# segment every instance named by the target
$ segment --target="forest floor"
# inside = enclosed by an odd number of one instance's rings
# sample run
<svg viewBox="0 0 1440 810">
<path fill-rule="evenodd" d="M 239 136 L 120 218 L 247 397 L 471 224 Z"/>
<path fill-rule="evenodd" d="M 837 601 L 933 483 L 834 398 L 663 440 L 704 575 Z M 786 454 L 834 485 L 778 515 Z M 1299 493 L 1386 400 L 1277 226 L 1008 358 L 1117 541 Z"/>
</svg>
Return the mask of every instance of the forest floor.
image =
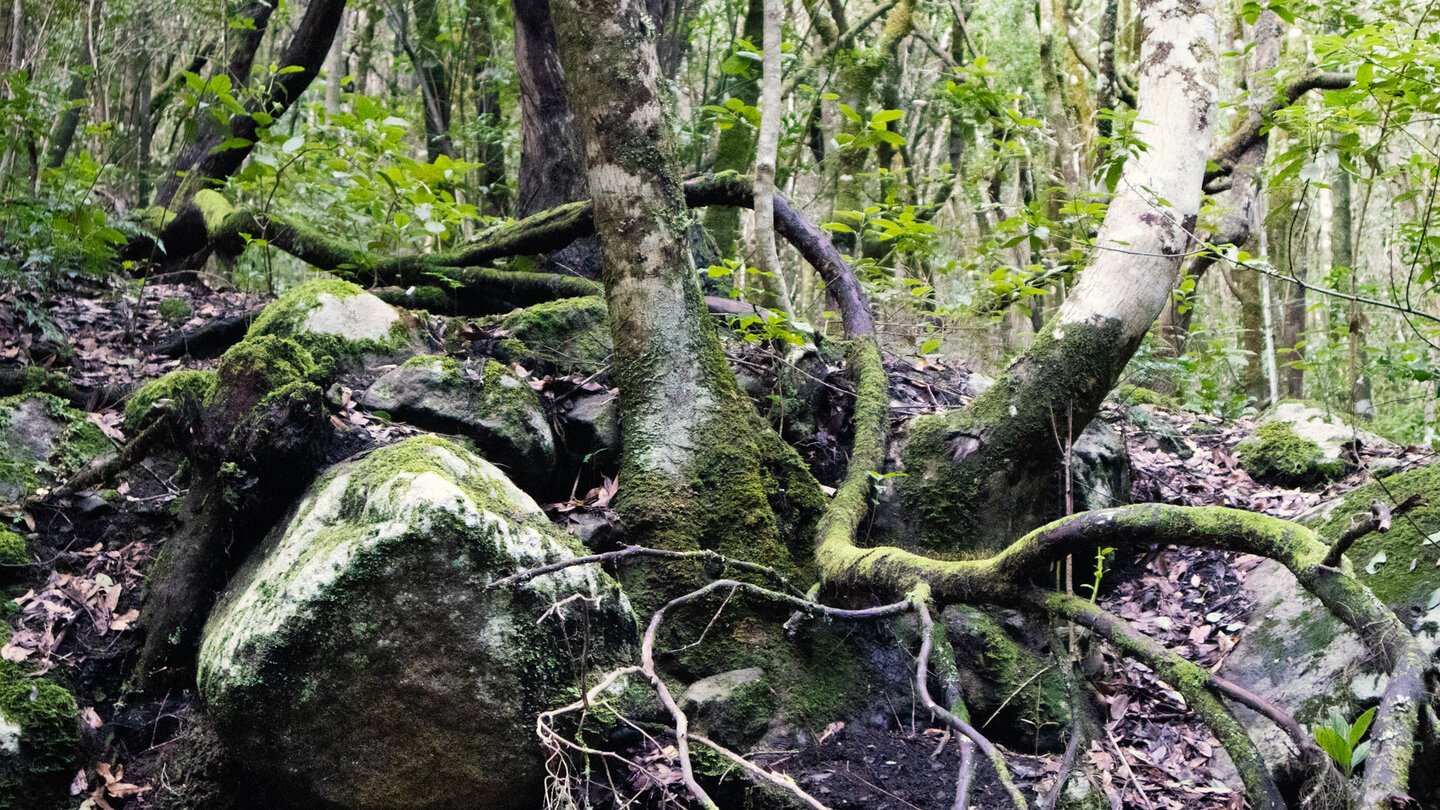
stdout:
<svg viewBox="0 0 1440 810">
<path fill-rule="evenodd" d="M 139 706 L 118 702 L 138 635 L 134 629 L 146 565 L 175 524 L 178 454 L 159 454 L 128 472 L 117 485 L 123 498 L 112 505 L 88 493 L 0 509 L 0 517 L 26 526 L 37 561 L 26 574 L 9 614 L 14 634 L 0 655 L 47 670 L 61 668 L 75 688 L 87 729 L 87 764 L 71 785 L 77 806 L 120 809 L 144 807 L 176 777 L 163 753 L 184 731 L 190 712 L 187 698 L 176 695 Z M 118 443 L 123 394 L 138 384 L 180 367 L 204 368 L 215 361 L 157 356 L 146 349 L 214 320 L 250 312 L 263 299 L 189 285 L 151 283 L 138 300 L 103 292 L 67 295 L 46 311 L 53 328 L 40 329 L 32 315 L 39 302 L 28 291 L 0 290 L 0 368 L 52 361 L 63 345 L 71 355 L 68 376 L 83 393 L 90 418 Z M 1208 731 L 1187 710 L 1182 699 L 1143 666 L 1107 652 L 1097 688 L 1108 715 L 1106 735 L 1083 752 L 1112 806 L 1164 810 L 1243 807 L 1243 797 Z M 943 810 L 952 806 L 960 748 L 908 705 L 871 720 L 839 723 L 805 736 L 803 747 L 761 756 L 832 808 Z M 1313 492 L 1260 486 L 1240 469 L 1232 448 L 1255 428 L 1253 418 L 1231 420 L 1141 406 L 1170 430 L 1166 440 L 1133 429 L 1124 404 L 1113 404 L 1102 415 L 1123 434 L 1133 464 L 1133 500 L 1189 505 L 1223 505 L 1293 519 L 1369 480 L 1364 468 Z M 1210 670 L 1217 670 L 1237 641 L 1251 610 L 1240 589 L 1247 572 L 1260 560 L 1204 550 L 1159 548 L 1115 563 L 1104 579 L 1100 602 L 1167 646 Z M 897 417 L 963 400 L 965 371 L 939 361 L 888 358 Z M 1018 782 L 1030 793 L 1052 784 L 1061 767 L 1059 755 L 1006 751 Z M 340 419 L 384 445 L 419 431 L 359 411 L 344 391 Z M 614 483 L 607 480 L 550 509 L 555 516 L 606 508 Z M 970 804 L 983 810 L 1008 806 L 988 765 L 980 764 Z M 544 379 L 531 383 L 550 400 L 587 381 Z M 1430 461 L 1430 450 L 1403 448 L 1397 458 L 1406 469 Z M 165 319 L 156 312 L 163 300 L 184 300 L 190 314 Z M 1176 454 L 1177 441 L 1190 449 L 1188 459 Z"/>
</svg>

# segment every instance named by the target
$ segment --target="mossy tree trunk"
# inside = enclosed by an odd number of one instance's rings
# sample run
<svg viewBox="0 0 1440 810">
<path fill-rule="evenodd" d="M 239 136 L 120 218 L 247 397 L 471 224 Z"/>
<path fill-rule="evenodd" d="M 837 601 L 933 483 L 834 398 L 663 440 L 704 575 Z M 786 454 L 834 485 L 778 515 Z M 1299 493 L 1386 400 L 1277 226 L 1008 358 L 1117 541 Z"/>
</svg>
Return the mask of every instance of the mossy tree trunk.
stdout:
<svg viewBox="0 0 1440 810">
<path fill-rule="evenodd" d="M 654 26 L 643 5 L 611 0 L 557 0 L 553 6 L 569 91 L 583 136 L 614 349 L 613 371 L 620 390 L 622 453 L 617 506 L 637 543 L 673 549 L 710 548 L 793 572 L 797 563 L 788 542 L 808 557 L 809 531 L 824 497 L 796 454 L 764 423 L 737 385 L 706 309 L 686 238 L 689 220 L 666 102 L 657 85 L 659 73 Z"/>
<path fill-rule="evenodd" d="M 961 411 L 919 419 L 903 459 L 907 475 L 898 485 L 918 538 L 935 548 L 994 550 L 1021 532 L 1042 485 L 1055 470 L 1063 452 L 1056 425 L 1087 425 L 1170 296 L 1181 255 L 1189 248 L 1201 195 L 1201 183 L 1215 119 L 1216 65 L 1214 5 L 1170 0 L 1146 0 L 1140 5 L 1147 33 L 1140 62 L 1139 118 L 1143 123 L 1138 134 L 1151 148 L 1129 163 L 1098 237 L 1096 255 L 1059 311 L 995 385 Z"/>
<path fill-rule="evenodd" d="M 756 144 L 755 132 L 741 123 L 719 132 L 713 166 L 714 173 L 729 171 L 748 172 L 754 159 Z M 741 230 L 740 209 L 728 206 L 712 206 L 706 211 L 704 225 L 714 239 L 718 253 L 723 258 L 732 257 Z M 759 79 L 747 75 L 729 76 L 729 96 L 749 106 L 755 106 L 759 98 Z M 764 0 L 751 0 L 747 7 L 741 35 L 752 43 L 760 43 L 763 35 L 764 15 Z"/>
</svg>

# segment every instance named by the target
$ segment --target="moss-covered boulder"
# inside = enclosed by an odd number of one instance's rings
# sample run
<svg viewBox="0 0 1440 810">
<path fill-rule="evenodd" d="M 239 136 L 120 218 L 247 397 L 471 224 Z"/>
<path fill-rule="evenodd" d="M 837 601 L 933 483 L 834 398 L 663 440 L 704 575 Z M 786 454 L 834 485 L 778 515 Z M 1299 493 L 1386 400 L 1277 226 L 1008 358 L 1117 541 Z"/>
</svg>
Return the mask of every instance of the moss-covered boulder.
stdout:
<svg viewBox="0 0 1440 810">
<path fill-rule="evenodd" d="M 1025 750 L 1062 748 L 1072 719 L 1070 691 L 1060 670 L 1035 651 L 1044 645 L 1038 639 L 1025 637 L 1034 634 L 1033 627 L 1017 614 L 1003 611 L 987 612 L 964 606 L 951 606 L 942 613 L 943 629 L 953 649 L 964 701 L 973 723 L 996 741 Z"/>
<path fill-rule="evenodd" d="M 1399 450 L 1394 444 L 1375 434 L 1348 426 L 1338 417 L 1300 401 L 1287 401 L 1278 404 L 1260 417 L 1255 436 L 1240 443 L 1236 449 L 1243 468 L 1258 481 L 1284 486 L 1305 486 L 1337 478 L 1346 471 L 1346 447 L 1373 453 L 1385 453 Z"/>
<path fill-rule="evenodd" d="M 1335 479 L 1344 474 L 1345 462 L 1338 456 L 1330 458 L 1318 443 L 1301 436 L 1289 421 L 1273 421 L 1260 424 L 1253 436 L 1236 445 L 1236 452 L 1242 468 L 1256 481 L 1280 486 L 1295 487 L 1305 486 Z"/>
<path fill-rule="evenodd" d="M 564 374 L 579 373 L 587 376 L 596 373 L 605 365 L 612 351 L 606 304 L 601 296 L 586 296 L 540 303 L 512 313 L 503 319 L 500 326 L 511 335 L 501 346 L 513 359 L 531 364 L 542 373 Z"/>
<path fill-rule="evenodd" d="M 28 810 L 56 805 L 74 771 L 78 745 L 79 720 L 76 702 L 69 691 L 47 679 L 36 679 L 18 663 L 0 660 L 0 810 Z"/>
<path fill-rule="evenodd" d="M 779 704 L 776 693 L 769 683 L 764 670 L 757 666 L 717 674 L 692 683 L 682 694 L 680 704 L 695 724 L 695 728 L 723 745 L 742 750 L 760 738 L 768 728 Z"/>
<path fill-rule="evenodd" d="M 166 409 L 195 409 L 206 403 L 215 387 L 216 375 L 214 371 L 188 370 L 177 370 L 147 383 L 134 393 L 126 403 L 122 428 L 128 434 L 133 436 L 155 422 Z"/>
<path fill-rule="evenodd" d="M 307 282 L 286 293 L 265 308 L 248 330 L 247 339 L 265 335 L 289 338 L 303 346 L 318 358 L 331 357 L 342 363 L 357 363 L 368 357 L 401 358 L 415 353 L 421 346 L 420 337 L 409 319 L 398 310 L 355 284 L 337 279 L 326 278 Z"/>
<path fill-rule="evenodd" d="M 364 407 L 387 412 L 392 418 L 430 430 L 461 435 L 473 439 L 486 459 L 505 470 L 516 482 L 529 489 L 547 482 L 555 465 L 555 443 L 551 428 L 535 391 L 515 373 L 494 360 L 475 368 L 445 356 L 417 356 L 379 378 L 360 398 Z"/>
<path fill-rule="evenodd" d="M 461 805 L 477 809 L 539 807 L 544 768 L 534 726 L 536 712 L 569 700 L 585 669 L 631 660 L 637 631 L 633 615 L 614 582 L 591 566 L 563 569 L 515 590 L 486 590 L 489 583 L 510 573 L 573 556 L 579 546 L 551 525 L 534 501 L 487 461 L 442 438 L 418 436 L 323 473 L 297 508 L 237 575 L 206 626 L 199 658 L 199 687 L 208 714 L 222 738 L 260 779 L 297 807 L 428 808 Z"/>
<path fill-rule="evenodd" d="M 1245 595 L 1255 604 L 1251 617 L 1219 674 L 1276 703 L 1307 727 L 1325 716 L 1331 706 L 1338 707 L 1349 719 L 1378 701 L 1388 680 L 1370 659 L 1356 635 L 1331 615 L 1326 607 L 1300 587 L 1291 574 L 1277 563 L 1265 560 L 1247 574 L 1244 585 Z M 1383 489 L 1376 483 L 1355 489 L 1345 497 L 1329 504 L 1311 521 L 1324 540 L 1335 540 L 1356 517 L 1368 514 L 1371 502 L 1377 499 L 1393 504 L 1387 491 L 1399 500 L 1420 493 L 1430 504 L 1393 521 L 1390 531 L 1366 535 L 1345 554 L 1354 574 L 1405 622 L 1430 653 L 1440 649 L 1440 571 L 1434 563 L 1434 543 L 1440 540 L 1440 464 L 1389 477 Z M 1241 709 L 1240 714 L 1268 762 L 1278 767 L 1292 749 L 1287 739 L 1271 723 Z"/>
<path fill-rule="evenodd" d="M 16 502 L 32 494 L 38 487 L 54 485 L 96 460 L 114 453 L 113 446 L 96 425 L 89 422 L 84 413 L 68 406 L 65 400 L 46 394 L 22 394 L 0 400 L 0 503 Z"/>
</svg>

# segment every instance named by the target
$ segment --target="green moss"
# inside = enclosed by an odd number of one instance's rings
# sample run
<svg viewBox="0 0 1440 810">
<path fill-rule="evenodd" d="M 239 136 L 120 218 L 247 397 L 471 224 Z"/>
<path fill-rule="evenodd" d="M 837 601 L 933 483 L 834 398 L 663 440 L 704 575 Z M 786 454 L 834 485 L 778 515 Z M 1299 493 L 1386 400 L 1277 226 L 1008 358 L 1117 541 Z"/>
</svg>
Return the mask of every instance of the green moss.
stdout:
<svg viewBox="0 0 1440 810">
<path fill-rule="evenodd" d="M 181 411 L 203 405 L 210 397 L 215 387 L 217 376 L 214 371 L 178 370 L 143 385 L 126 403 L 122 428 L 133 437 L 154 422 L 160 413 L 156 406 L 163 401 L 168 401 L 168 408 Z"/>
<path fill-rule="evenodd" d="M 505 347 L 515 359 L 532 361 L 538 368 L 549 373 L 574 373 L 593 374 L 604 365 L 612 351 L 606 303 L 599 295 L 555 300 L 534 305 L 506 316 L 501 322 L 501 328 L 510 333 L 515 343 L 507 343 Z"/>
<path fill-rule="evenodd" d="M 50 806 L 76 767 L 79 737 L 78 710 L 75 699 L 68 690 L 47 679 L 34 677 L 17 663 L 0 660 L 0 720 L 6 725 L 18 728 L 18 751 L 0 750 L 0 808 L 7 810 L 31 810 Z"/>
<path fill-rule="evenodd" d="M 1376 499 L 1391 505 L 1417 494 L 1426 499 L 1426 504 L 1394 519 L 1388 532 L 1369 534 L 1359 539 L 1346 554 L 1357 576 L 1385 604 L 1393 606 L 1418 606 L 1421 611 L 1427 610 L 1432 595 L 1440 585 L 1436 567 L 1430 563 L 1440 532 L 1440 465 L 1431 465 L 1387 478 L 1383 484 L 1373 483 L 1352 490 L 1317 531 L 1326 540 L 1332 542 L 1348 527 L 1355 516 L 1369 513 L 1370 504 Z M 1386 555 L 1383 563 L 1375 560 L 1380 553 Z"/>
<path fill-rule="evenodd" d="M 497 434 L 515 447 L 527 447 L 531 442 L 532 425 L 526 416 L 543 412 L 537 392 L 507 368 L 494 360 L 489 360 L 483 368 L 479 407 L 479 412 L 485 416 L 498 415 Z M 453 372 L 458 376 L 458 364 Z"/>
<path fill-rule="evenodd" d="M 1326 460 L 1319 445 L 1298 435 L 1290 423 L 1278 420 L 1261 424 L 1257 429 L 1254 437 L 1240 443 L 1236 449 L 1241 465 L 1255 480 L 1283 486 L 1301 486 L 1335 478 L 1344 473 L 1344 463 L 1338 459 Z"/>
<path fill-rule="evenodd" d="M 340 361 L 355 362 L 368 355 L 391 355 L 409 352 L 412 344 L 412 331 L 402 317 L 392 324 L 386 337 L 382 339 L 349 339 L 333 334 L 324 334 L 308 331 L 305 326 L 311 312 L 321 305 L 320 296 L 327 295 L 342 300 L 365 294 L 365 290 L 356 284 L 331 277 L 312 280 L 286 293 L 266 307 L 247 331 L 246 341 L 262 336 L 278 336 L 294 340 L 318 357 L 333 357 Z"/>
<path fill-rule="evenodd" d="M 8 573 L 2 569 L 6 567 L 27 567 L 32 563 L 27 547 L 26 541 L 18 534 L 10 531 L 0 530 L 0 576 L 4 576 Z"/>
<path fill-rule="evenodd" d="M 157 308 L 157 312 L 162 319 L 174 325 L 184 321 L 193 313 L 187 301 L 181 298 L 171 297 L 161 301 Z"/>
<path fill-rule="evenodd" d="M 1132 405 L 1151 405 L 1166 408 L 1175 408 L 1177 404 L 1174 398 L 1157 392 L 1151 389 L 1136 385 L 1124 384 L 1115 387 L 1114 396 L 1124 403 Z"/>
<path fill-rule="evenodd" d="M 968 406 L 950 413 L 918 417 L 910 423 L 910 438 L 901 455 L 906 476 L 895 484 L 907 516 L 906 537 L 888 538 L 938 557 L 962 557 L 995 552 L 1035 525 L 1026 525 L 1041 487 L 1053 471 L 1060 452 L 1058 446 L 1051 447 L 1057 408 L 1072 402 L 1078 414 L 1097 408 L 1122 370 L 1116 345 L 1123 341 L 1120 322 L 1112 320 L 1099 324 L 1070 323 L 1041 330 L 1025 357 Z M 1046 437 L 1039 446 L 1036 437 Z"/>
<path fill-rule="evenodd" d="M 36 393 L 18 395 L 0 400 L 0 493 L 9 492 L 22 497 L 48 481 L 56 481 L 70 476 L 96 459 L 114 452 L 113 446 L 96 425 L 90 422 L 84 412 L 71 408 L 65 400 L 53 395 Z M 27 407 L 27 403 L 38 403 L 57 428 L 51 439 L 49 456 L 37 459 L 34 447 L 11 428 L 18 408 Z"/>
<path fill-rule="evenodd" d="M 69 399 L 76 395 L 76 389 L 69 379 L 63 376 L 36 365 L 26 366 L 23 374 L 22 393 L 43 393 Z"/>
</svg>

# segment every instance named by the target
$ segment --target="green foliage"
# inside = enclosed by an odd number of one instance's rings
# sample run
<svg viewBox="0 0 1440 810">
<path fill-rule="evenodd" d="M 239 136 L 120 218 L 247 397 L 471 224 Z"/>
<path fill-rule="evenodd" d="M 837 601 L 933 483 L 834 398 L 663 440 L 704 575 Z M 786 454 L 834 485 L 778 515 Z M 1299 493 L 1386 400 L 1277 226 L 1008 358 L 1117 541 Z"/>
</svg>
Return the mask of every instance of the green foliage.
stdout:
<svg viewBox="0 0 1440 810">
<path fill-rule="evenodd" d="M 1312 730 L 1316 743 L 1334 760 L 1344 773 L 1347 779 L 1353 775 L 1354 770 L 1365 762 L 1371 743 L 1362 741 L 1376 711 L 1373 707 L 1357 717 L 1353 724 L 1346 721 L 1338 708 L 1332 707 L 1325 723 L 1315 726 Z"/>
</svg>

